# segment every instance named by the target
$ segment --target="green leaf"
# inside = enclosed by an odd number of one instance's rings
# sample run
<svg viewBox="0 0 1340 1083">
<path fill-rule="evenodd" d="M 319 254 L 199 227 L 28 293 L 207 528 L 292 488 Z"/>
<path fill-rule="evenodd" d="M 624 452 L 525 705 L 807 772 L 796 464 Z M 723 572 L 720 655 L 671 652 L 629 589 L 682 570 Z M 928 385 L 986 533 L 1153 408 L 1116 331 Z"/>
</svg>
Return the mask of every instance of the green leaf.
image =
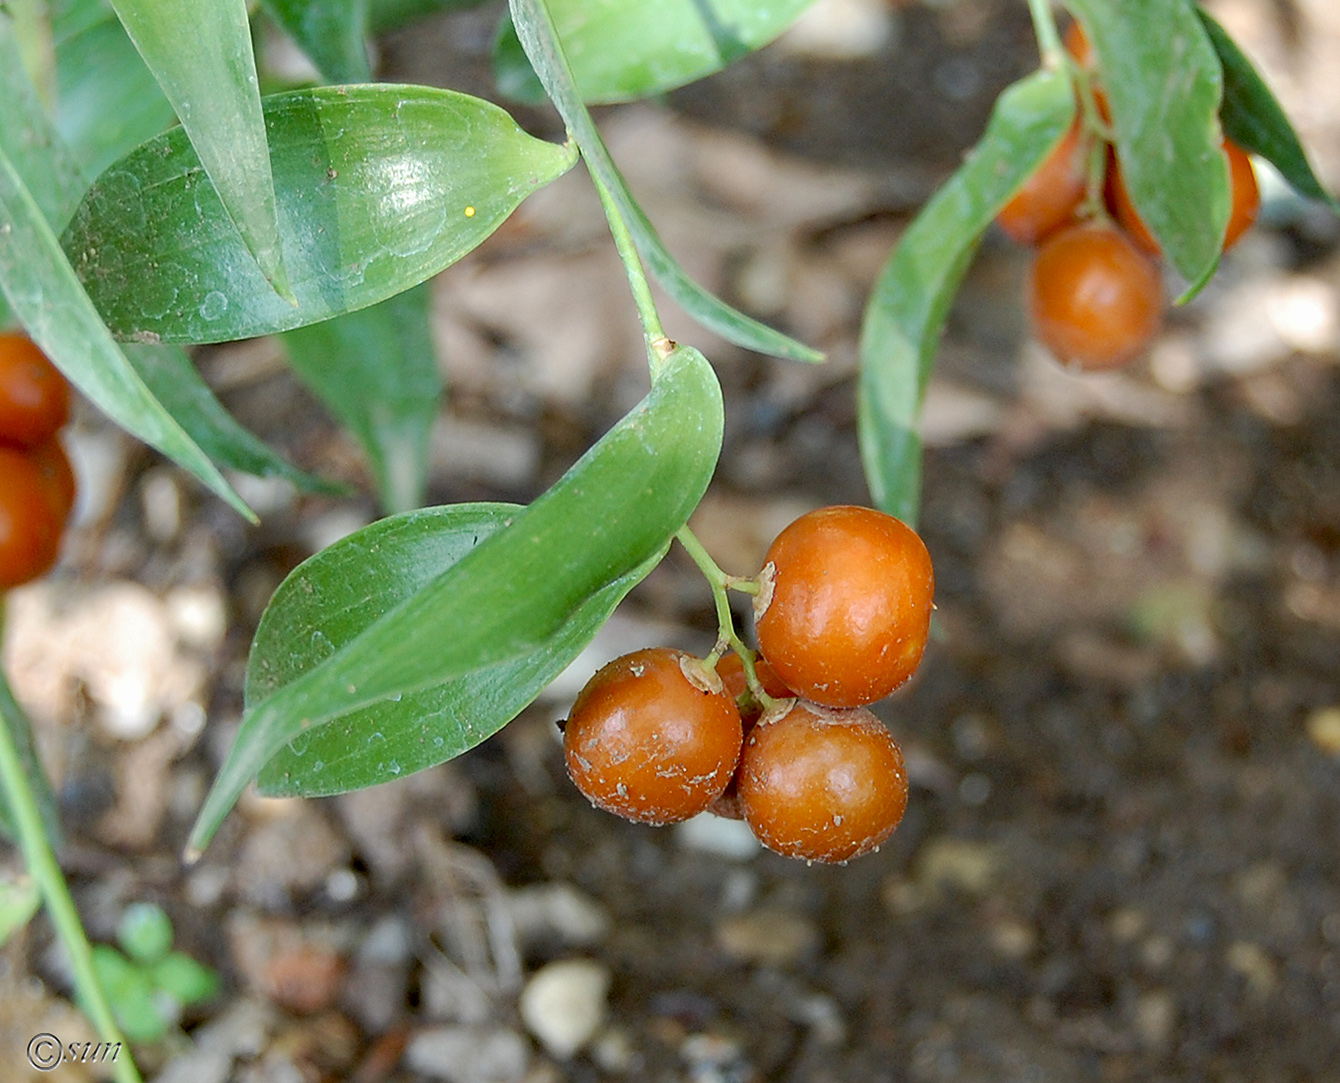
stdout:
<svg viewBox="0 0 1340 1083">
<path fill-rule="evenodd" d="M 1224 84 L 1220 115 L 1225 133 L 1241 147 L 1270 161 L 1300 194 L 1326 202 L 1335 210 L 1340 211 L 1340 201 L 1326 191 L 1314 173 L 1302 144 L 1279 103 L 1249 60 L 1222 26 L 1199 5 L 1196 10 L 1216 51 L 1223 69 Z"/>
<path fill-rule="evenodd" d="M 912 525 L 917 520 L 921 481 L 920 413 L 945 319 L 981 237 L 998 212 L 1059 142 L 1074 120 L 1074 99 L 1067 77 L 1060 73 L 1040 70 L 1010 87 L 999 97 L 983 137 L 906 230 L 877 279 L 867 303 L 861 332 L 858 395 L 858 432 L 865 471 L 875 505 Z"/>
<path fill-rule="evenodd" d="M 409 510 L 423 503 L 431 430 L 438 413 L 443 390 L 430 329 L 430 286 L 425 283 L 371 307 L 284 334 L 283 343 L 296 374 L 358 438 L 370 460 L 383 507 L 389 513 Z"/>
<path fill-rule="evenodd" d="M 12 21 L 0 10 L 0 119 L 0 152 L 7 157 L 47 220 L 59 226 L 72 214 L 85 188 L 77 164 L 55 131 L 40 97 L 23 64 Z"/>
<path fill-rule="evenodd" d="M 472 748 L 514 718 L 581 652 L 627 592 L 661 560 L 664 548 L 578 605 L 561 627 L 534 649 L 433 686 L 344 715 L 331 724 L 300 735 L 266 764 L 257 780 L 261 793 L 273 796 L 323 796 L 380 783 L 435 765 Z M 395 607 L 411 598 L 524 510 L 510 504 L 471 504 L 427 509 L 379 521 L 308 559 L 280 586 L 261 621 L 248 661 L 247 704 L 262 702 L 282 686 L 323 661 Z"/>
<path fill-rule="evenodd" d="M 173 107 L 227 213 L 264 276 L 282 299 L 292 299 L 283 249 L 250 30 L 245 0 L 110 0 L 121 22 Z"/>
<path fill-rule="evenodd" d="M 156 988 L 169 995 L 180 1005 L 186 1006 L 208 1000 L 217 994 L 222 986 L 221 978 L 215 971 L 182 952 L 173 951 L 150 967 L 148 978 Z"/>
<path fill-rule="evenodd" d="M 280 220 L 297 307 L 276 297 L 247 255 L 180 128 L 145 144 L 103 174 L 85 197 L 63 240 L 102 315 L 117 335 L 183 343 L 224 341 L 292 329 L 376 303 L 426 280 L 482 242 L 528 194 L 571 168 L 576 151 L 527 136 L 498 106 L 463 94 L 431 88 L 383 84 L 294 91 L 265 98 Z"/>
<path fill-rule="evenodd" d="M 659 0 L 651 5 L 644 0 L 548 0 L 548 5 L 583 100 L 592 104 L 632 100 L 663 92 L 707 76 L 776 39 L 814 0 Z M 500 87 L 539 90 L 533 74 L 525 72 L 526 62 L 514 24 L 505 19 L 495 46 L 495 65 Z"/>
<path fill-rule="evenodd" d="M 287 33 L 316 67 L 326 81 L 334 83 L 369 82 L 372 77 L 367 51 L 368 0 L 262 0 L 262 7 Z"/>
<path fill-rule="evenodd" d="M 1115 4 L 1108 0 L 1068 0 L 1093 46 L 1100 78 L 1110 105 L 1118 160 L 1135 208 L 1161 246 L 1165 259 L 1192 284 L 1188 296 L 1206 282 L 1216 268 L 1231 207 L 1231 195 L 1218 115 L 1223 80 L 1218 59 L 1190 0 L 1145 0 L 1138 4 Z"/>
<path fill-rule="evenodd" d="M 552 644 L 576 613 L 609 586 L 652 560 L 685 522 L 706 489 L 720 452 L 723 420 L 720 389 L 710 365 L 697 350 L 680 346 L 667 357 L 648 395 L 543 495 L 422 589 L 378 619 L 316 666 L 246 711 L 239 735 L 199 814 L 188 843 L 188 858 L 199 854 L 251 778 L 283 747 L 303 732 L 360 709 L 444 683 Z M 320 626 L 307 629 L 306 638 L 325 631 Z"/>
<path fill-rule="evenodd" d="M 117 931 L 118 940 L 127 957 L 141 964 L 150 964 L 164 959 L 171 949 L 174 937 L 172 922 L 166 912 L 156 904 L 145 902 L 138 902 L 127 905 Z"/>
<path fill-rule="evenodd" d="M 166 1032 L 168 1025 L 160 1009 L 150 971 L 137 966 L 115 949 L 105 944 L 94 944 L 91 949 L 93 968 L 125 1037 L 132 1042 L 151 1042 L 159 1040 Z"/>
<path fill-rule="evenodd" d="M 691 279 L 669 252 L 633 196 L 615 165 L 574 85 L 572 73 L 558 41 L 552 18 L 544 0 L 510 0 L 512 16 L 526 54 L 580 149 L 590 171 L 606 189 L 633 236 L 634 242 L 649 270 L 669 295 L 701 324 L 739 346 L 775 356 L 809 362 L 823 361 L 823 354 L 735 310 Z"/>
<path fill-rule="evenodd" d="M 18 874 L 0 869 L 0 949 L 4 946 L 16 931 L 26 926 L 41 905 L 41 891 L 36 881 L 27 874 Z"/>
<path fill-rule="evenodd" d="M 348 494 L 346 486 L 317 477 L 293 466 L 237 422 L 218 400 L 202 378 L 188 355 L 179 347 L 168 345 L 124 344 L 123 353 L 148 390 L 214 462 L 249 474 L 285 478 L 304 490 L 335 495 Z"/>
<path fill-rule="evenodd" d="M 87 175 L 93 177 L 141 143 L 157 135 L 175 123 L 174 111 L 117 19 L 109 11 L 98 21 L 75 25 L 57 39 L 58 111 L 56 119 L 60 133 Z"/>
<path fill-rule="evenodd" d="M 244 516 L 255 517 L 203 452 L 148 390 L 111 336 L 64 255 L 55 236 L 30 193 L 4 153 L 0 151 L 0 290 L 35 342 L 74 385 L 131 434 L 162 451 L 198 477 Z"/>
</svg>

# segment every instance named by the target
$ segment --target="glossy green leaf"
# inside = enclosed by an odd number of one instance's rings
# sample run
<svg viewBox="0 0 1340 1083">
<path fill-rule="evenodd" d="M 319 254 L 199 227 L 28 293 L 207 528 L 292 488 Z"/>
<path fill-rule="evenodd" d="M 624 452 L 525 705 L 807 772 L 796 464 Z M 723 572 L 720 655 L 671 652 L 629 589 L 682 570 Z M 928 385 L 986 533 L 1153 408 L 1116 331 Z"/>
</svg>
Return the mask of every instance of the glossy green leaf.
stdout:
<svg viewBox="0 0 1340 1083">
<path fill-rule="evenodd" d="M 47 221 L 59 226 L 69 219 L 85 188 L 76 163 L 53 127 L 44 105 L 23 64 L 12 21 L 0 10 L 0 149 L 22 179 Z"/>
<path fill-rule="evenodd" d="M 396 29 L 434 14 L 480 6 L 485 0 L 368 0 L 368 24 L 373 33 L 379 34 Z"/>
<path fill-rule="evenodd" d="M 300 378 L 355 435 L 369 457 L 383 508 L 389 513 L 406 511 L 421 505 L 426 484 L 430 433 L 439 410 L 443 389 L 430 328 L 430 287 L 426 283 L 368 308 L 284 334 L 283 341 L 291 365 Z"/>
<path fill-rule="evenodd" d="M 180 128 L 144 145 L 102 175 L 84 199 L 63 240 L 102 315 L 117 335 L 186 343 L 224 341 L 292 329 L 375 303 L 422 282 L 481 243 L 529 193 L 560 175 L 574 162 L 576 151 L 527 136 L 499 107 L 464 94 L 431 88 L 383 84 L 299 90 L 265 99 L 283 235 L 297 307 L 276 297 L 247 255 Z"/>
<path fill-rule="evenodd" d="M 1218 59 L 1190 0 L 1145 0 L 1138 4 L 1116 4 L 1108 0 L 1068 0 L 1091 42 L 1111 112 L 1118 158 L 1135 207 L 1160 244 L 1166 260 L 1192 284 L 1192 293 L 1211 276 L 1217 265 L 1231 206 L 1227 164 L 1222 151 L 1218 112 L 1223 80 Z"/>
<path fill-rule="evenodd" d="M 57 127 L 87 176 L 94 177 L 130 150 L 176 123 L 173 109 L 117 19 L 108 11 L 99 21 L 73 23 L 56 40 L 59 89 Z"/>
<path fill-rule="evenodd" d="M 75 386 L 131 434 L 159 449 L 190 471 L 247 518 L 255 518 L 213 464 L 146 387 L 115 342 L 72 269 L 47 221 L 5 153 L 0 152 L 0 290 L 30 335 Z"/>
<path fill-rule="evenodd" d="M 338 83 L 368 82 L 373 78 L 367 52 L 368 0 L 262 0 L 262 7 L 284 30 L 312 62 L 327 82 Z"/>
<path fill-rule="evenodd" d="M 282 244 L 248 16 L 244 0 L 110 0 L 121 22 L 173 107 L 227 213 L 264 276 L 281 298 L 292 300 Z"/>
<path fill-rule="evenodd" d="M 547 0 L 583 100 L 594 104 L 625 101 L 665 92 L 720 70 L 735 60 L 771 42 L 811 4 L 814 0 L 658 0 L 654 3 L 637 0 Z M 500 76 L 500 86 L 535 87 L 534 76 L 527 76 L 515 26 L 503 24 L 495 52 L 495 67 Z"/>
<path fill-rule="evenodd" d="M 810 362 L 822 361 L 824 355 L 734 309 L 692 280 L 669 252 L 626 185 L 576 89 L 545 0 L 510 0 L 512 16 L 525 52 L 582 153 L 589 170 L 606 189 L 630 231 L 639 252 L 649 270 L 669 295 L 698 322 L 739 346 L 780 357 Z"/>
<path fill-rule="evenodd" d="M 346 486 L 319 478 L 293 466 L 262 441 L 240 425 L 218 400 L 205 382 L 184 350 L 172 345 L 124 344 L 123 353 L 148 390 L 215 463 L 254 475 L 286 478 L 302 489 L 330 494 L 345 494 Z"/>
<path fill-rule="evenodd" d="M 432 581 L 378 619 L 316 666 L 247 711 L 236 741 L 196 821 L 188 845 L 188 856 L 199 854 L 251 778 L 282 748 L 304 732 L 348 713 L 453 680 L 555 643 L 570 621 L 596 595 L 654 558 L 695 509 L 712 475 L 720 451 L 723 420 L 720 389 L 710 365 L 697 350 L 680 346 L 666 358 L 647 397 L 617 424 L 548 491 Z M 307 638 L 326 633 L 319 625 L 307 630 Z"/>
<path fill-rule="evenodd" d="M 1300 194 L 1326 202 L 1334 209 L 1340 210 L 1340 201 L 1326 191 L 1312 169 L 1302 144 L 1282 108 L 1252 64 L 1223 27 L 1200 7 L 1197 11 L 1223 67 L 1224 84 L 1220 115 L 1225 133 L 1243 148 L 1270 161 Z"/>
<path fill-rule="evenodd" d="M 982 235 L 1002 207 L 1058 143 L 1073 121 L 1074 101 L 1068 79 L 1061 73 L 1040 71 L 1011 86 L 998 99 L 984 135 L 954 175 L 937 192 L 904 233 L 876 281 L 866 306 L 861 333 L 858 396 L 858 434 L 867 481 L 876 505 L 912 525 L 916 522 L 920 498 L 922 449 L 919 428 L 920 413 L 945 319 Z"/>
<path fill-rule="evenodd" d="M 580 604 L 557 631 L 536 648 L 440 684 L 345 714 L 332 724 L 303 733 L 268 762 L 257 779 L 260 792 L 274 796 L 322 796 L 380 783 L 435 765 L 474 747 L 515 717 L 581 652 L 627 592 L 661 560 L 663 549 Z M 511 504 L 470 504 L 426 509 L 379 521 L 313 556 L 290 575 L 272 598 L 256 634 L 248 664 L 246 702 L 258 702 L 324 660 L 382 616 L 423 589 L 524 509 Z"/>
</svg>

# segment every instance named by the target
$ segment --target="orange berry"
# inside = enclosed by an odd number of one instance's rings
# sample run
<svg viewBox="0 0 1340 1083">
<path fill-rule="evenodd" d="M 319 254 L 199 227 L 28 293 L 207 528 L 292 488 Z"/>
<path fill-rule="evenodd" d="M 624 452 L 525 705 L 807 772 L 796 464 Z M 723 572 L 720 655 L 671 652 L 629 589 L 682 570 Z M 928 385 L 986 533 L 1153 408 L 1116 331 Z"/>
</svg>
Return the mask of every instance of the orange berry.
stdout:
<svg viewBox="0 0 1340 1083">
<path fill-rule="evenodd" d="M 44 482 L 48 496 L 52 501 L 54 512 L 62 525 L 67 520 L 72 509 L 76 494 L 76 482 L 71 465 L 62 445 L 55 436 L 30 450 L 29 456 L 36 464 Z"/>
<path fill-rule="evenodd" d="M 866 708 L 839 710 L 801 701 L 787 702 L 764 715 L 750 733 L 742 754 L 738 780 L 738 802 L 744 818 L 762 844 L 784 856 L 822 862 L 843 862 L 876 849 L 900 823 L 908 801 L 908 786 L 902 753 L 886 727 Z"/>
<path fill-rule="evenodd" d="M 689 654 L 667 648 L 649 648 L 625 655 L 599 670 L 578 696 L 563 730 L 565 761 L 574 784 L 594 805 L 633 821 L 652 824 L 676 823 L 704 811 L 726 788 L 736 770 L 742 741 L 742 724 L 735 703 L 721 685 Z"/>
<path fill-rule="evenodd" d="M 2 333 L 0 337 L 0 443 L 29 449 L 53 436 L 68 419 L 70 400 L 69 387 L 64 377 L 40 349 L 25 336 L 17 333 Z"/>
<path fill-rule="evenodd" d="M 874 702 L 903 684 L 918 667 L 928 637 L 934 582 L 930 557 L 918 534 L 897 519 L 875 509 L 836 505 L 804 514 L 781 532 L 767 552 L 759 596 L 754 601 L 759 646 L 784 684 L 804 697 L 829 706 L 852 707 Z"/>
<path fill-rule="evenodd" d="M 1089 371 L 1119 367 L 1136 357 L 1158 333 L 1162 316 L 1162 291 L 1159 270 L 1122 231 L 1101 222 L 1068 228 L 1048 239 L 1038 250 L 1029 280 L 1028 305 L 1036 335 L 1062 362 Z"/>
<path fill-rule="evenodd" d="M 1249 154 L 1231 140 L 1225 139 L 1222 146 L 1228 162 L 1232 205 L 1221 250 L 1227 251 L 1257 219 L 1260 203 L 1260 192 Z M 1122 228 L 1147 252 L 1157 257 L 1161 255 L 1161 247 L 1136 210 L 1118 163 L 1113 156 L 1109 161 L 1105 192 L 1106 202 Z"/>
<path fill-rule="evenodd" d="M 0 590 L 7 589 L 40 577 L 53 565 L 57 557 L 63 520 L 41 468 L 31 455 L 15 448 L 0 446 Z"/>
<path fill-rule="evenodd" d="M 997 215 L 996 223 L 1011 239 L 1022 244 L 1034 244 L 1070 221 L 1084 196 L 1086 185 L 1086 150 L 1082 136 L 1083 128 L 1078 118 L 1042 164 Z"/>
</svg>

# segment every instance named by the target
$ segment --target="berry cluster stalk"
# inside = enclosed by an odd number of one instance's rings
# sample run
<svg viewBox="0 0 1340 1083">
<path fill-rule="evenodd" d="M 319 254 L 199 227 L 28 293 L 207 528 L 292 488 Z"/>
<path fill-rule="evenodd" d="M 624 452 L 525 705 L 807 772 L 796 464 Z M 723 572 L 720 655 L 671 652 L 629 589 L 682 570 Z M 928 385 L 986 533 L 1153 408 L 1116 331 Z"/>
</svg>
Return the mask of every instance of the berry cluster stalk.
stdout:
<svg viewBox="0 0 1340 1083">
<path fill-rule="evenodd" d="M 94 970 L 90 944 L 38 812 L 35 796 L 22 764 L 14 732 L 21 723 L 21 710 L 0 670 L 0 790 L 7 803 L 26 865 L 39 885 L 54 928 L 69 957 L 78 999 L 93 1024 L 102 1042 L 118 1046 L 125 1055 L 113 1061 L 113 1074 L 118 1083 L 141 1083 L 141 1078 Z"/>
</svg>

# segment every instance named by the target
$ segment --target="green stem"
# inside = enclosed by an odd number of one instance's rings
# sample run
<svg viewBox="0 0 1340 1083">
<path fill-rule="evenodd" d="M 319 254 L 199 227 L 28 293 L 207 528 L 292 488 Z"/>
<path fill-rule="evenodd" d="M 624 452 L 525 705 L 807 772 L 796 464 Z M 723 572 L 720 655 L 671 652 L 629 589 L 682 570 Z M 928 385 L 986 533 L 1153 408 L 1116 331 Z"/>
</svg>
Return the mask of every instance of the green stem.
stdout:
<svg viewBox="0 0 1340 1083">
<path fill-rule="evenodd" d="M 651 371 L 654 378 L 662 362 L 674 347 L 666 336 L 651 291 L 649 282 L 628 225 L 606 186 L 592 169 L 590 174 L 601 201 L 617 251 L 623 264 L 644 331 Z"/>
<path fill-rule="evenodd" d="M 141 1083 L 141 1078 L 128 1046 L 118 1027 L 94 969 L 90 944 L 49 840 L 44 830 L 33 792 L 24 771 L 13 731 L 22 724 L 20 708 L 2 672 L 0 672 L 0 786 L 8 802 L 27 867 L 39 885 L 53 925 L 70 959 L 77 996 L 103 1042 L 119 1046 L 125 1057 L 118 1055 L 113 1064 L 114 1078 L 121 1083 Z"/>
<path fill-rule="evenodd" d="M 1049 0 L 1027 0 L 1043 64 L 1047 67 L 1056 67 L 1062 60 L 1064 50 Z"/>
<path fill-rule="evenodd" d="M 765 710 L 777 702 L 764 691 L 755 673 L 754 662 L 755 653 L 740 639 L 735 629 L 727 592 L 731 588 L 755 594 L 758 586 L 756 580 L 746 580 L 724 573 L 686 524 L 676 534 L 676 538 L 688 553 L 708 581 L 713 595 L 718 622 L 718 640 L 704 664 L 714 669 L 717 661 L 728 648 L 735 651 L 740 657 L 750 690 Z"/>
</svg>

